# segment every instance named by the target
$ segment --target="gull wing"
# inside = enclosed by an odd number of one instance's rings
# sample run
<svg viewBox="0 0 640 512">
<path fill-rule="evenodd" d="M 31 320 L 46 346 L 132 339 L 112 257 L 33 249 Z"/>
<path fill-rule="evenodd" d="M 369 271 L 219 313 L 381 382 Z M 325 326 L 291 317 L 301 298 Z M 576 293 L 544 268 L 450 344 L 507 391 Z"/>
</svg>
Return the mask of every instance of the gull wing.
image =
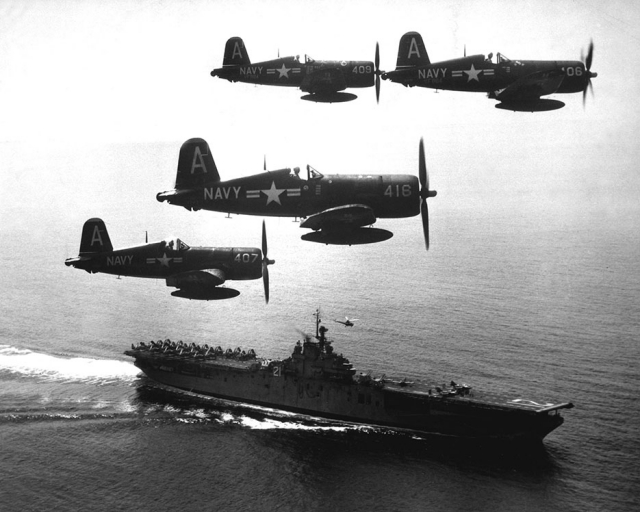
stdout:
<svg viewBox="0 0 640 512">
<path fill-rule="evenodd" d="M 325 94 L 342 91 L 347 87 L 346 79 L 343 70 L 338 67 L 332 67 L 326 66 L 306 75 L 303 80 L 300 89 L 305 92 L 313 94 Z"/>
<path fill-rule="evenodd" d="M 166 280 L 167 286 L 179 288 L 170 295 L 179 297 L 197 300 L 216 300 L 232 298 L 239 295 L 239 291 L 229 288 L 217 286 L 225 282 L 226 278 L 225 273 L 219 269 L 209 269 L 207 270 L 201 270 L 184 272 L 170 276 Z"/>
<path fill-rule="evenodd" d="M 316 214 L 310 216 L 299 224 L 301 228 L 309 228 L 316 231 L 321 229 L 334 230 L 352 229 L 370 225 L 376 222 L 376 218 L 372 208 L 361 204 L 351 204 L 328 209 Z"/>
<path fill-rule="evenodd" d="M 512 101 L 517 101 L 538 100 L 541 96 L 552 94 L 557 91 L 564 79 L 564 73 L 557 71 L 540 71 L 528 75 L 517 80 L 506 88 L 494 93 L 496 99 L 507 102 Z"/>
</svg>

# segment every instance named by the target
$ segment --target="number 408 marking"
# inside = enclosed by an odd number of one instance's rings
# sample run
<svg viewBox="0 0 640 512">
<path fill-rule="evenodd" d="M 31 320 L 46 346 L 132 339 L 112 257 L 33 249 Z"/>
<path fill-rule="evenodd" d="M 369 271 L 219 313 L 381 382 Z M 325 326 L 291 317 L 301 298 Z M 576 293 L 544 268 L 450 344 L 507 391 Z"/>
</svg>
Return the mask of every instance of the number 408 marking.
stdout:
<svg viewBox="0 0 640 512">
<path fill-rule="evenodd" d="M 388 197 L 411 197 L 411 185 L 407 184 L 402 185 L 396 184 L 398 185 L 388 185 L 385 190 L 384 195 Z"/>
<path fill-rule="evenodd" d="M 258 258 L 258 254 L 254 253 L 240 253 L 235 256 L 234 261 L 238 263 L 251 263 L 255 262 Z"/>
</svg>

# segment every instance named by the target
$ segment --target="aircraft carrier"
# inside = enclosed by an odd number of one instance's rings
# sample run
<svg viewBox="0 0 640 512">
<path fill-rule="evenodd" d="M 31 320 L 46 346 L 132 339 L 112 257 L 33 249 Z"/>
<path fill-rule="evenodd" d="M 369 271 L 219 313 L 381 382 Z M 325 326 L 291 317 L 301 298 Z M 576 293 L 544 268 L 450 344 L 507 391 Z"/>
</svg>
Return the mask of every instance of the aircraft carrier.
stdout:
<svg viewBox="0 0 640 512">
<path fill-rule="evenodd" d="M 431 434 L 486 440 L 517 442 L 538 442 L 565 421 L 558 411 L 573 408 L 573 403 L 554 403 L 481 391 L 465 384 L 435 384 L 358 374 L 346 357 L 335 352 L 331 341 L 326 336 L 327 330 L 316 311 L 316 335 L 297 342 L 290 357 L 279 360 L 257 357 L 253 350 L 215 348 L 166 340 L 143 342 L 125 352 L 148 377 L 162 384 L 196 393 L 233 401 L 295 412 L 307 415 Z"/>
</svg>

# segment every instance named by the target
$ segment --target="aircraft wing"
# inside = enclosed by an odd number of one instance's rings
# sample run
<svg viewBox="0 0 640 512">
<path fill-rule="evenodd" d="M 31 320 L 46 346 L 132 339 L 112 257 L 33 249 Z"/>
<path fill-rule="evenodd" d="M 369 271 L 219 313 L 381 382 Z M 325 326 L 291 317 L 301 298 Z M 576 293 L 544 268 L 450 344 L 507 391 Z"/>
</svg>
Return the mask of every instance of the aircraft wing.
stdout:
<svg viewBox="0 0 640 512">
<path fill-rule="evenodd" d="M 223 284 L 226 279 L 225 273 L 219 269 L 212 269 L 208 270 L 198 270 L 183 272 L 169 276 L 166 280 L 167 286 L 170 286 L 182 289 L 204 289 L 211 288 Z"/>
<path fill-rule="evenodd" d="M 313 94 L 331 93 L 345 90 L 347 86 L 345 75 L 341 69 L 336 67 L 326 67 L 305 75 L 300 87 L 301 90 Z"/>
<path fill-rule="evenodd" d="M 377 220 L 372 208 L 362 204 L 351 204 L 332 208 L 310 216 L 300 223 L 300 227 L 315 230 L 302 236 L 303 240 L 325 244 L 346 245 L 366 244 L 380 242 L 390 238 L 394 235 L 387 230 L 363 226 L 369 226 Z"/>
<path fill-rule="evenodd" d="M 310 216 L 300 223 L 300 227 L 307 228 L 314 230 L 337 230 L 352 229 L 370 225 L 376 222 L 376 218 L 373 209 L 365 205 L 359 204 L 352 204 L 331 208 Z"/>
<path fill-rule="evenodd" d="M 230 288 L 217 286 L 225 282 L 226 278 L 225 273 L 219 269 L 211 269 L 207 270 L 190 271 L 172 275 L 166 279 L 167 286 L 172 286 L 179 289 L 170 294 L 173 296 L 197 300 L 218 300 L 231 298 L 237 296 L 240 292 Z"/>
<path fill-rule="evenodd" d="M 565 75 L 558 71 L 540 71 L 520 78 L 504 89 L 495 92 L 496 99 L 507 102 L 510 101 L 519 101 L 536 100 L 544 95 L 553 94 L 560 87 Z"/>
</svg>

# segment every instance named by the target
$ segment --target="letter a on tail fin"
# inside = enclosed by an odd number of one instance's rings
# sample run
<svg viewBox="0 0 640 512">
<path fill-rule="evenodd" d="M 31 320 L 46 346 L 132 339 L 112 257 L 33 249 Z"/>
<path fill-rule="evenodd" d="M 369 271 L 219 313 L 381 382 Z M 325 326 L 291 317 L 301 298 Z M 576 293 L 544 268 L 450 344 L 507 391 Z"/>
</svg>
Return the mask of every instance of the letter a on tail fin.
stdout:
<svg viewBox="0 0 640 512">
<path fill-rule="evenodd" d="M 105 224 L 102 219 L 97 218 L 93 218 L 86 221 L 83 227 L 79 254 L 80 256 L 90 254 L 102 252 L 110 252 L 114 250 L 108 234 Z"/>
<path fill-rule="evenodd" d="M 402 36 L 399 45 L 398 55 L 396 69 L 416 66 L 429 65 L 430 61 L 421 35 L 417 32 L 408 32 Z"/>
<path fill-rule="evenodd" d="M 251 63 L 245 46 L 243 40 L 239 37 L 231 37 L 226 44 L 223 62 L 223 66 L 233 66 L 248 65 Z"/>
<path fill-rule="evenodd" d="M 177 174 L 175 186 L 176 189 L 186 189 L 200 187 L 220 181 L 220 177 L 216 166 L 210 151 L 208 143 L 204 140 L 199 138 L 192 138 L 183 143 L 180 150 Z"/>
</svg>

